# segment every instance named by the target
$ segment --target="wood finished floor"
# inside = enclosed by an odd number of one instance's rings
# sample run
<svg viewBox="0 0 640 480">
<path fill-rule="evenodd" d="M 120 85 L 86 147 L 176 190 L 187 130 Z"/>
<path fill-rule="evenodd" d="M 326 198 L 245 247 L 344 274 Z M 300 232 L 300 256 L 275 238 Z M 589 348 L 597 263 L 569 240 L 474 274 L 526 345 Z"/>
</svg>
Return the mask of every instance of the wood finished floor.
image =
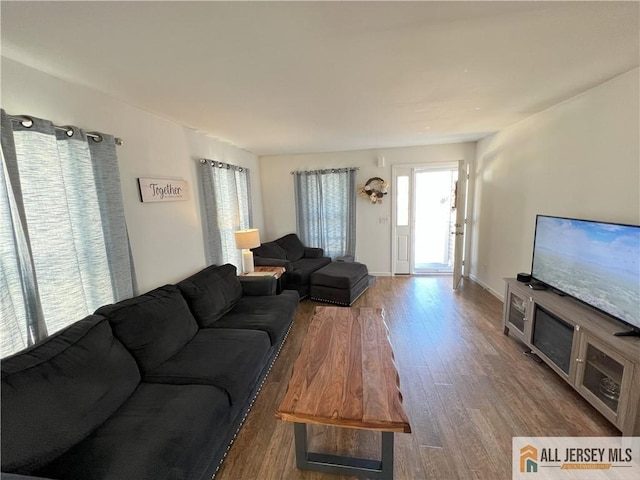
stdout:
<svg viewBox="0 0 640 480">
<path fill-rule="evenodd" d="M 436 479 L 511 479 L 511 444 L 513 436 L 612 436 L 620 433 L 549 368 L 524 356 L 524 345 L 501 332 L 502 302 L 468 279 L 457 292 L 451 291 L 451 278 L 446 276 L 417 276 L 413 277 L 379 277 L 376 284 L 357 300 L 353 307 L 381 307 L 385 309 L 407 414 L 414 433 L 395 435 L 395 479 L 400 480 Z M 340 480 L 356 478 L 296 470 L 295 463 L 293 425 L 276 419 L 274 413 L 286 390 L 291 371 L 317 302 L 303 300 L 300 305 L 290 335 L 255 404 L 216 478 L 222 480 L 264 480 L 271 479 Z M 309 450 L 378 459 L 381 436 L 376 432 L 309 426 Z"/>
</svg>

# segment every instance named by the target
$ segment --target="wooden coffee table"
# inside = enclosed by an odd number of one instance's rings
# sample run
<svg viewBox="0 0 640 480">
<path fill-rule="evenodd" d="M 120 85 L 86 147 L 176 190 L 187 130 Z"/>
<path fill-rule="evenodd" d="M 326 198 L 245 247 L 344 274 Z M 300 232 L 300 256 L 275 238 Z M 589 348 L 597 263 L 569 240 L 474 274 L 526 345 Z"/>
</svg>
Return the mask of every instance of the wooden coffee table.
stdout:
<svg viewBox="0 0 640 480">
<path fill-rule="evenodd" d="M 399 377 L 394 362 L 383 310 L 370 308 L 317 307 L 299 355 L 295 363 L 287 391 L 276 413 L 276 417 L 294 423 L 297 468 L 301 469 L 385 479 L 393 479 L 393 462 L 394 432 L 411 433 L 410 426 L 402 405 L 402 396 L 399 389 Z M 307 423 L 378 431 L 382 431 L 382 449 L 380 461 L 308 452 L 306 429 Z"/>
</svg>

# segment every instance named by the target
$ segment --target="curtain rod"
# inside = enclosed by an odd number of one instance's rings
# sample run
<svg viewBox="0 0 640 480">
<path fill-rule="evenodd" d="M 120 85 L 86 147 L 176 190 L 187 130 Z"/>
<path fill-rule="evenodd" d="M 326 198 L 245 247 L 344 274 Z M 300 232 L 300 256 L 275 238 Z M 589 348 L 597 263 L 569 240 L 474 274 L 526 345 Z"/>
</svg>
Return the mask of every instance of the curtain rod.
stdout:
<svg viewBox="0 0 640 480">
<path fill-rule="evenodd" d="M 20 122 L 25 128 L 30 128 L 33 124 L 33 120 L 30 116 L 24 115 L 7 115 L 11 120 Z M 74 128 L 67 126 L 61 126 L 53 125 L 54 128 L 58 130 L 65 131 L 69 137 L 73 136 L 74 132 Z M 85 132 L 85 136 L 92 138 L 97 141 L 101 141 L 103 137 L 100 133 L 96 132 Z M 123 145 L 123 140 L 118 137 L 114 137 L 115 144 L 119 146 Z"/>
<path fill-rule="evenodd" d="M 298 174 L 306 174 L 329 173 L 338 173 L 350 171 L 358 171 L 360 167 L 344 167 L 340 168 L 332 168 L 312 170 L 303 170 L 293 171 L 289 172 L 293 175 Z"/>
</svg>

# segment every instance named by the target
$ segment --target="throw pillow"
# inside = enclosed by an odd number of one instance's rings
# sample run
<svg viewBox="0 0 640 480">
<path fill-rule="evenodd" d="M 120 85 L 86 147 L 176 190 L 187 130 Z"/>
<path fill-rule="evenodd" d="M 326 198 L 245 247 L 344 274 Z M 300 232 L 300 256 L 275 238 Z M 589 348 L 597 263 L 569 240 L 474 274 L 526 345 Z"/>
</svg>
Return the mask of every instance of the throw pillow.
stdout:
<svg viewBox="0 0 640 480">
<path fill-rule="evenodd" d="M 254 255 L 265 258 L 270 258 L 287 260 L 287 256 L 285 250 L 275 242 L 269 242 L 264 244 L 251 250 L 254 254 Z"/>
<path fill-rule="evenodd" d="M 178 352 L 197 332 L 198 326 L 185 300 L 175 285 L 166 285 L 142 295 L 100 308 L 95 313 L 105 316 L 111 324 L 114 334 L 132 354 L 143 372 L 153 369 Z"/>
<path fill-rule="evenodd" d="M 278 244 L 285 250 L 287 259 L 293 262 L 303 258 L 305 252 L 305 248 L 299 238 L 296 234 L 292 233 L 285 236 L 277 240 Z"/>
<path fill-rule="evenodd" d="M 242 295 L 242 286 L 237 276 L 237 268 L 229 263 L 221 266 L 212 265 L 177 284 L 199 325 L 204 328 L 209 327 L 233 308 Z"/>
</svg>

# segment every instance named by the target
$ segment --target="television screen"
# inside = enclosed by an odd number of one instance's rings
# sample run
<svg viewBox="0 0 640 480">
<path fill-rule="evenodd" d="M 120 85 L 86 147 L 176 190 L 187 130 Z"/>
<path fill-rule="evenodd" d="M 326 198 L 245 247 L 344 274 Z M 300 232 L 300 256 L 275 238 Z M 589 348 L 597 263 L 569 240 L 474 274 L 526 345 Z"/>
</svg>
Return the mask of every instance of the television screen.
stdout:
<svg viewBox="0 0 640 480">
<path fill-rule="evenodd" d="M 640 226 L 625 225 L 556 217 L 537 215 L 532 266 L 532 278 L 571 296 L 637 328 L 640 329 Z"/>
</svg>

